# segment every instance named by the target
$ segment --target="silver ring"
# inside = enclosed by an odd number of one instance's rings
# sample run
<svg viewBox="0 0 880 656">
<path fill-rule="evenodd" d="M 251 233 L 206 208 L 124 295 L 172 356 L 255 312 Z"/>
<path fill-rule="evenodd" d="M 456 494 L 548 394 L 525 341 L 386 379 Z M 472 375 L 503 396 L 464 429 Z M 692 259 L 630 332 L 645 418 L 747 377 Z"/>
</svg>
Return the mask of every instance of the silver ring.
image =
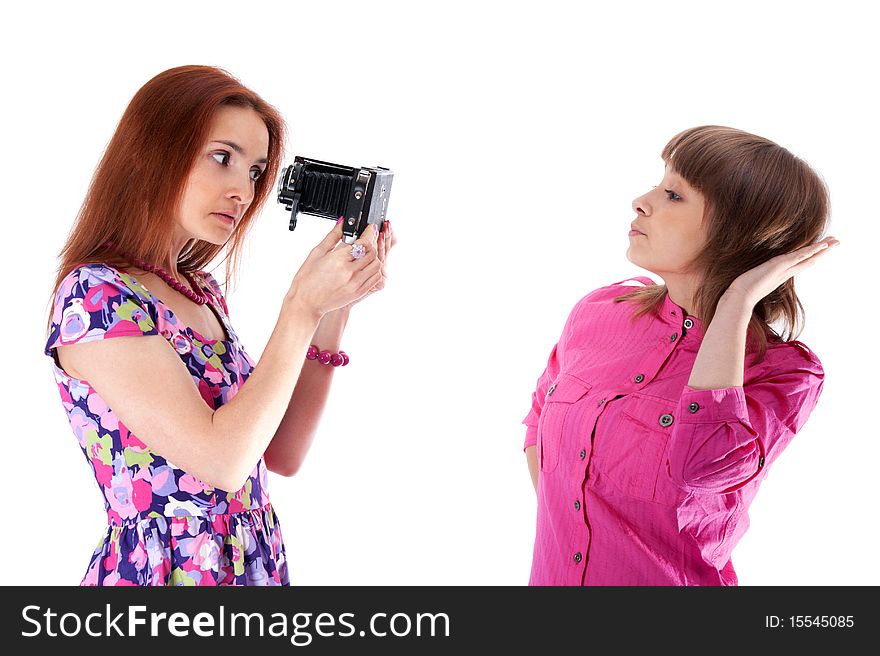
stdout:
<svg viewBox="0 0 880 656">
<path fill-rule="evenodd" d="M 351 248 L 351 255 L 354 261 L 363 258 L 366 253 L 366 247 L 362 244 L 353 244 Z"/>
</svg>

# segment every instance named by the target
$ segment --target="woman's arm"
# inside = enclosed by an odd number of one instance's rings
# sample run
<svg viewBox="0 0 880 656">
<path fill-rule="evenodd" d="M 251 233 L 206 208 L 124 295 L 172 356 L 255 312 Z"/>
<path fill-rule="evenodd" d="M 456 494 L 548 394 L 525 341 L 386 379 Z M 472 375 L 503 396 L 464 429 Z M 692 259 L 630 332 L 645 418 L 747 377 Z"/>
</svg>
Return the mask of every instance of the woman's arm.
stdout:
<svg viewBox="0 0 880 656">
<path fill-rule="evenodd" d="M 294 390 L 289 399 L 284 416 L 264 455 L 266 466 L 271 471 L 288 477 L 296 474 L 303 462 L 316 433 L 329 393 L 335 367 L 323 365 L 316 361 L 305 361 Z M 363 298 L 324 315 L 312 338 L 312 344 L 323 350 L 338 352 L 351 308 Z M 381 231 L 376 238 L 376 248 L 380 269 L 380 276 L 371 289 L 370 294 L 385 287 L 387 255 L 398 240 L 393 232 L 390 220 L 386 220 Z"/>
<path fill-rule="evenodd" d="M 298 471 L 313 440 L 328 397 L 335 367 L 321 364 L 317 360 L 311 361 L 306 360 L 279 426 L 265 453 L 265 464 L 270 471 L 286 476 L 292 476 Z M 343 332 L 350 314 L 350 305 L 323 315 L 311 342 L 323 350 L 338 352 Z"/>
<path fill-rule="evenodd" d="M 268 447 L 279 426 L 301 372 L 308 348 L 324 315 L 359 299 L 382 280 L 381 263 L 373 254 L 354 264 L 347 249 L 335 248 L 342 236 L 339 224 L 311 252 L 298 271 L 284 299 L 277 322 L 260 360 L 233 398 L 215 410 L 206 403 L 185 364 L 165 337 L 159 335 L 149 316 L 132 293 L 111 280 L 83 278 L 78 285 L 80 296 L 71 299 L 67 309 L 58 308 L 59 322 L 65 312 L 82 310 L 90 290 L 100 286 L 102 296 L 118 297 L 108 311 L 91 313 L 94 321 L 106 321 L 57 344 L 58 356 L 83 376 L 128 430 L 170 462 L 207 484 L 226 491 L 238 491 Z M 358 240 L 375 252 L 375 231 Z"/>
<path fill-rule="evenodd" d="M 165 338 L 157 335 L 135 337 L 131 336 L 58 346 L 59 353 L 64 352 L 64 364 L 79 372 L 130 432 L 167 460 L 210 486 L 229 491 L 239 490 L 262 455 L 281 419 L 290 394 L 299 376 L 311 336 L 321 317 L 291 298 L 284 301 L 279 319 L 259 362 L 234 398 L 214 411 L 206 404 L 186 367 Z"/>
<path fill-rule="evenodd" d="M 525 448 L 525 452 L 529 471 L 535 490 L 537 491 L 538 477 L 538 471 L 536 451 L 536 446 L 533 445 Z"/>
<path fill-rule="evenodd" d="M 714 317 L 706 330 L 688 382 L 690 388 L 702 390 L 742 386 L 744 377 L 744 366 L 746 334 L 754 305 L 741 296 L 724 294 L 719 302 Z"/>
<path fill-rule="evenodd" d="M 668 450 L 670 473 L 673 480 L 685 489 L 719 493 L 733 492 L 754 479 L 781 451 L 806 420 L 821 395 L 824 373 L 818 359 L 795 346 L 788 356 L 744 387 L 744 366 L 747 329 L 755 304 L 795 274 L 814 264 L 837 240 L 830 237 L 822 241 L 771 259 L 739 276 L 719 301 L 715 315 L 705 333 L 687 385 L 680 399 L 676 422 L 670 436 Z"/>
</svg>

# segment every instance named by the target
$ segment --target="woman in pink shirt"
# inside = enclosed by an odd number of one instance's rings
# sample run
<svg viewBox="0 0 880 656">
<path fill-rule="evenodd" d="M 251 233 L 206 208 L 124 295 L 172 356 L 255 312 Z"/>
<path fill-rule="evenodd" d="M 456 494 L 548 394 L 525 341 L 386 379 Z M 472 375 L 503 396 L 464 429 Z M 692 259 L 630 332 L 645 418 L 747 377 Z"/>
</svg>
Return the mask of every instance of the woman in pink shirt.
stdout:
<svg viewBox="0 0 880 656">
<path fill-rule="evenodd" d="M 628 260 L 664 279 L 662 286 L 640 276 L 641 288 L 619 282 L 594 290 L 575 305 L 538 381 L 528 416 L 525 451 L 538 499 L 531 585 L 737 585 L 730 554 L 748 526 L 748 508 L 771 464 L 805 423 L 822 392 L 824 373 L 818 356 L 796 339 L 803 309 L 795 292 L 793 276 L 816 262 L 839 241 L 830 236 L 819 240 L 828 223 L 828 190 L 817 174 L 801 159 L 767 139 L 731 128 L 703 125 L 673 136 L 661 153 L 666 166 L 661 184 L 634 200 Z M 778 332 L 770 326 L 778 321 L 786 330 Z"/>
</svg>

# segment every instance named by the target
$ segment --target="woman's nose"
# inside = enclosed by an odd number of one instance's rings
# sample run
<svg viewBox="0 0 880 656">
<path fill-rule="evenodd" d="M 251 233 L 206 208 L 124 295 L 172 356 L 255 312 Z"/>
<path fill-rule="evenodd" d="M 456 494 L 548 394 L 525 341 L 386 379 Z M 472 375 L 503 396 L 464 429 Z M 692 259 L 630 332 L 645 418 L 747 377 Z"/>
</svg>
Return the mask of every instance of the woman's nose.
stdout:
<svg viewBox="0 0 880 656">
<path fill-rule="evenodd" d="M 641 195 L 643 196 L 638 197 L 632 201 L 632 207 L 633 211 L 637 214 L 646 215 L 650 214 L 650 209 L 649 205 L 647 201 L 646 195 Z"/>
<path fill-rule="evenodd" d="M 250 203 L 253 198 L 254 192 L 253 185 L 249 177 L 247 181 L 243 183 L 239 181 L 229 187 L 227 194 L 228 197 L 235 200 L 240 203 L 245 204 Z"/>
</svg>

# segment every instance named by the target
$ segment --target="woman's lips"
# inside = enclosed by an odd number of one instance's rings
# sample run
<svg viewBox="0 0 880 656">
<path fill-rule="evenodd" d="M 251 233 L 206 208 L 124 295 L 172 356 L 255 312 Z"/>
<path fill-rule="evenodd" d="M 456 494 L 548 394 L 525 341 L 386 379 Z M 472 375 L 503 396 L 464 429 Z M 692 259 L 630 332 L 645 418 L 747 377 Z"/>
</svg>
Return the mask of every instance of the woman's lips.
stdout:
<svg viewBox="0 0 880 656">
<path fill-rule="evenodd" d="M 645 236 L 644 234 L 635 230 L 631 230 L 628 234 L 628 236 Z"/>
<path fill-rule="evenodd" d="M 217 213 L 212 213 L 213 215 L 222 221 L 230 225 L 234 225 L 235 221 L 234 219 L 230 217 L 223 214 Z"/>
</svg>

